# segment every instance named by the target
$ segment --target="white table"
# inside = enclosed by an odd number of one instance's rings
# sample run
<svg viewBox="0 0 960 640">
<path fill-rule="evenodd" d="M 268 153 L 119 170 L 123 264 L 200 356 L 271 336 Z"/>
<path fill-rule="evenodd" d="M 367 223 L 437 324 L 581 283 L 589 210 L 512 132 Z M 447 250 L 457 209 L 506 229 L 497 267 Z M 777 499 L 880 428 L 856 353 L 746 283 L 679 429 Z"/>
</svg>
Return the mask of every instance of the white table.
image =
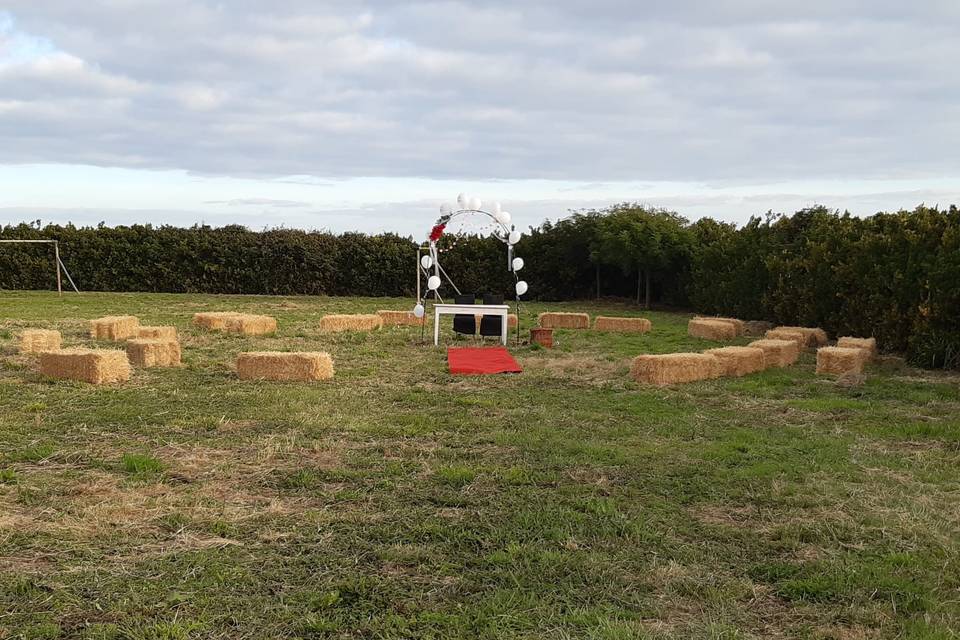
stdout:
<svg viewBox="0 0 960 640">
<path fill-rule="evenodd" d="M 452 315 L 461 314 L 474 316 L 479 315 L 497 315 L 502 318 L 501 329 L 501 340 L 503 345 L 507 345 L 508 320 L 509 306 L 505 304 L 501 305 L 473 304 L 442 304 L 434 304 L 435 315 L 434 324 L 434 342 L 435 346 L 439 344 L 440 318 L 442 314 Z"/>
</svg>

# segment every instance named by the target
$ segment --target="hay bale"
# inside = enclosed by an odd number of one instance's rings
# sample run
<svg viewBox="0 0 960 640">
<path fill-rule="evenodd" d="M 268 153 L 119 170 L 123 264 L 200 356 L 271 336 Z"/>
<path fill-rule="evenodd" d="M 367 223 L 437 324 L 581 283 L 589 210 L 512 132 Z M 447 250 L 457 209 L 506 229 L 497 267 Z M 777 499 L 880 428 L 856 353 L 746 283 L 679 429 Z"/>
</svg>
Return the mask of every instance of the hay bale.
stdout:
<svg viewBox="0 0 960 640">
<path fill-rule="evenodd" d="M 200 312 L 194 314 L 193 319 L 194 324 L 202 328 L 210 330 L 221 330 L 225 329 L 226 318 L 242 315 L 237 312 Z"/>
<path fill-rule="evenodd" d="M 181 362 L 181 351 L 179 342 L 162 338 L 136 338 L 127 341 L 126 346 L 127 356 L 131 364 L 141 367 L 162 367 L 179 366 Z"/>
<path fill-rule="evenodd" d="M 584 329 L 589 329 L 590 320 L 589 315 L 585 313 L 551 312 L 545 312 L 538 315 L 538 326 L 545 328 Z"/>
<path fill-rule="evenodd" d="M 876 339 L 872 337 L 868 338 L 862 338 L 845 336 L 838 339 L 837 346 L 845 348 L 857 348 L 865 350 L 868 354 L 868 359 L 871 359 L 875 357 L 877 353 Z"/>
<path fill-rule="evenodd" d="M 737 336 L 741 336 L 746 334 L 746 323 L 742 320 L 734 318 L 724 317 L 694 316 L 694 320 L 711 320 L 721 322 L 725 322 L 733 325 Z"/>
<path fill-rule="evenodd" d="M 744 334 L 745 336 L 758 337 L 764 336 L 766 332 L 774 327 L 772 323 L 765 321 L 745 321 L 744 324 L 745 329 Z"/>
<path fill-rule="evenodd" d="M 139 319 L 133 316 L 108 316 L 90 321 L 90 332 L 91 338 L 98 340 L 110 340 L 117 341 L 137 337 L 139 326 Z"/>
<path fill-rule="evenodd" d="M 815 348 L 827 345 L 828 341 L 827 333 L 822 328 L 808 327 L 786 326 L 779 326 L 774 328 L 776 330 L 799 331 L 805 335 L 806 339 L 806 347 Z"/>
<path fill-rule="evenodd" d="M 329 333 L 347 331 L 371 331 L 379 329 L 383 326 L 383 320 L 379 315 L 373 314 L 334 314 L 322 316 L 320 323 L 320 332 Z"/>
<path fill-rule="evenodd" d="M 327 352 L 245 352 L 238 355 L 236 365 L 238 376 L 245 380 L 305 381 L 324 380 L 332 378 L 334 374 L 332 357 Z"/>
<path fill-rule="evenodd" d="M 58 351 L 44 352 L 40 353 L 39 369 L 41 374 L 52 378 L 77 380 L 95 384 L 100 384 L 127 381 L 130 376 L 130 365 L 125 351 L 116 350 L 67 349 Z"/>
<path fill-rule="evenodd" d="M 599 316 L 595 319 L 594 326 L 594 330 L 605 331 L 628 332 L 644 333 L 648 332 L 652 329 L 652 325 L 651 321 L 645 318 L 633 317 L 611 317 Z"/>
<path fill-rule="evenodd" d="M 720 341 L 734 339 L 737 335 L 736 328 L 732 323 L 710 319 L 691 319 L 688 323 L 688 334 L 691 336 L 709 340 Z"/>
<path fill-rule="evenodd" d="M 422 326 L 426 321 L 426 315 L 418 319 L 411 311 L 380 310 L 376 313 L 382 320 L 384 326 Z"/>
<path fill-rule="evenodd" d="M 20 353 L 38 353 L 44 351 L 56 351 L 61 348 L 62 340 L 60 332 L 55 330 L 37 329 L 24 329 L 20 335 L 20 344 L 19 349 Z"/>
<path fill-rule="evenodd" d="M 861 374 L 868 355 L 865 350 L 858 348 L 832 347 L 822 347 L 817 350 L 817 357 L 816 374 Z"/>
<path fill-rule="evenodd" d="M 746 346 L 750 347 L 762 349 L 764 353 L 764 365 L 766 368 L 775 367 L 786 367 L 796 362 L 799 356 L 800 351 L 799 346 L 795 340 L 761 339 L 750 343 Z"/>
<path fill-rule="evenodd" d="M 765 339 L 780 340 L 790 340 L 796 342 L 800 350 L 804 349 L 808 343 L 808 333 L 793 329 L 776 328 L 768 330 L 765 334 Z"/>
<path fill-rule="evenodd" d="M 236 333 L 244 335 L 261 335 L 275 332 L 277 329 L 277 322 L 275 318 L 263 315 L 242 314 L 238 314 L 224 318 L 224 330 L 231 333 Z"/>
<path fill-rule="evenodd" d="M 177 329 L 173 326 L 139 326 L 137 338 L 147 338 L 171 340 L 178 341 Z"/>
<path fill-rule="evenodd" d="M 732 377 L 741 377 L 747 374 L 762 371 L 765 367 L 764 353 L 763 349 L 753 347 L 729 346 L 704 351 L 705 354 L 713 355 L 719 359 L 723 376 Z"/>
<path fill-rule="evenodd" d="M 698 353 L 673 353 L 656 355 L 648 354 L 637 356 L 634 360 L 631 367 L 631 375 L 637 382 L 661 386 L 677 383 L 682 383 L 716 378 L 720 376 L 722 369 L 720 360 L 713 355 Z"/>
</svg>

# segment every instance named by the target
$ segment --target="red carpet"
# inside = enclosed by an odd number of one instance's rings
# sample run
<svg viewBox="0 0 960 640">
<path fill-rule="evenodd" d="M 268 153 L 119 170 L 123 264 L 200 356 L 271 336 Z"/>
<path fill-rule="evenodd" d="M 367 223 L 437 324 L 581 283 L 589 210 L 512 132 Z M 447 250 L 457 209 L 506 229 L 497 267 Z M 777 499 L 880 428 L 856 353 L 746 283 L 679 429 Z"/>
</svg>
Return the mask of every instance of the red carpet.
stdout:
<svg viewBox="0 0 960 640">
<path fill-rule="evenodd" d="M 458 348 L 449 347 L 448 352 L 448 362 L 450 373 L 471 375 L 484 374 L 511 373 L 521 373 L 522 369 L 505 347 L 476 348 L 472 347 Z"/>
</svg>

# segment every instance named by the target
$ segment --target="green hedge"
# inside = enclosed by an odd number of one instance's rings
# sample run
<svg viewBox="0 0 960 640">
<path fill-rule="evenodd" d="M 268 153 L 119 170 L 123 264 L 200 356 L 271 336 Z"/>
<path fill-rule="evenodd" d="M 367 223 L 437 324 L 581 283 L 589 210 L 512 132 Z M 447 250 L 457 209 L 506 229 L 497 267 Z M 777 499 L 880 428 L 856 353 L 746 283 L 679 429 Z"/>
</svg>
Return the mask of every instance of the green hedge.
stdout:
<svg viewBox="0 0 960 640">
<path fill-rule="evenodd" d="M 915 210 L 858 218 L 817 207 L 786 216 L 755 218 L 741 228 L 704 218 L 690 225 L 683 262 L 653 276 L 651 289 L 657 302 L 689 306 L 700 312 L 823 327 L 835 335 L 875 336 L 885 350 L 904 352 L 921 366 L 960 368 L 960 213 L 955 205 L 945 211 L 921 206 Z M 148 226 L 79 228 L 35 223 L 0 227 L 0 238 L 60 240 L 63 259 L 81 290 L 334 295 L 414 296 L 416 241 L 393 234 L 369 235 L 275 230 L 256 232 L 238 226 L 177 228 Z M 543 300 L 583 299 L 597 296 L 597 283 L 604 296 L 634 297 L 637 276 L 593 263 L 602 211 L 542 224 L 524 237 L 517 250 L 527 263 L 522 275 L 530 284 L 530 296 Z M 492 238 L 458 238 L 456 249 L 443 254 L 443 265 L 463 291 L 511 293 L 513 284 L 502 243 Z M 50 289 L 53 285 L 52 255 L 46 246 L 0 246 L 0 289 Z"/>
<path fill-rule="evenodd" d="M 805 209 L 790 217 L 769 217 L 765 220 L 753 219 L 741 229 L 703 219 L 693 225 L 697 239 L 687 292 L 692 305 L 702 312 L 772 320 L 777 323 L 821 326 L 836 335 L 875 336 L 884 350 L 906 352 L 916 364 L 933 368 L 960 368 L 960 212 L 955 205 L 944 211 L 920 206 L 916 210 L 858 218 L 820 208 Z"/>
</svg>

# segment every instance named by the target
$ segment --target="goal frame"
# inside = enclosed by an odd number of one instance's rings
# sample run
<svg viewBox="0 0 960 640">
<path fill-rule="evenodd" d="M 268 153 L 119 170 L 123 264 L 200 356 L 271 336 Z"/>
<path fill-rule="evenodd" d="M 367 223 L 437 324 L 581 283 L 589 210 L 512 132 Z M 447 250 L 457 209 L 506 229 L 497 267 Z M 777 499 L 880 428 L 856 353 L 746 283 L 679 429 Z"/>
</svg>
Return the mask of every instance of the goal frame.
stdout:
<svg viewBox="0 0 960 640">
<path fill-rule="evenodd" d="M 62 297 L 62 280 L 61 273 L 66 276 L 70 284 L 76 293 L 80 293 L 68 271 L 60 258 L 59 245 L 59 241 L 55 240 L 41 239 L 0 239 L 0 244 L 52 244 L 54 249 L 57 286 L 58 295 Z"/>
</svg>

